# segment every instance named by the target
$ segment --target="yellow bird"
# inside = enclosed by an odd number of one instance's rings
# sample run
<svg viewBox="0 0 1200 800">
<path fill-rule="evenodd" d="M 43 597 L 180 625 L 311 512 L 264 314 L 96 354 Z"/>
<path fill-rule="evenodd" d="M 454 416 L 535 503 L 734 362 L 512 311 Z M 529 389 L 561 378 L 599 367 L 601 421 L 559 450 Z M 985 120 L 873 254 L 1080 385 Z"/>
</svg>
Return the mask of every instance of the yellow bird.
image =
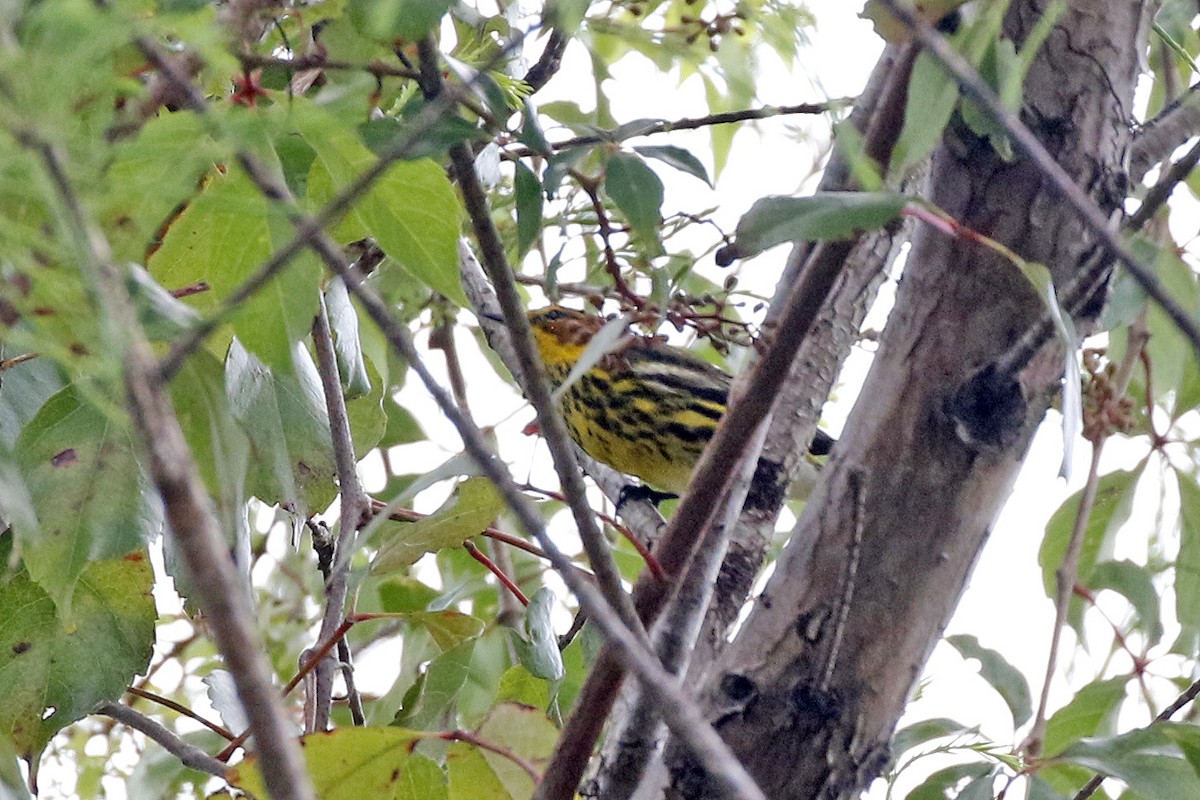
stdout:
<svg viewBox="0 0 1200 800">
<path fill-rule="evenodd" d="M 609 353 L 563 391 L 561 402 L 564 419 L 573 439 L 593 458 L 619 471 L 676 494 L 683 493 L 704 448 L 725 412 L 732 377 L 683 348 L 672 346 L 658 338 L 638 336 Z M 535 340 L 553 386 L 561 388 L 591 340 L 607 323 L 601 317 L 555 305 L 527 312 Z M 818 429 L 810 448 L 810 456 L 828 455 L 836 440 Z"/>
</svg>

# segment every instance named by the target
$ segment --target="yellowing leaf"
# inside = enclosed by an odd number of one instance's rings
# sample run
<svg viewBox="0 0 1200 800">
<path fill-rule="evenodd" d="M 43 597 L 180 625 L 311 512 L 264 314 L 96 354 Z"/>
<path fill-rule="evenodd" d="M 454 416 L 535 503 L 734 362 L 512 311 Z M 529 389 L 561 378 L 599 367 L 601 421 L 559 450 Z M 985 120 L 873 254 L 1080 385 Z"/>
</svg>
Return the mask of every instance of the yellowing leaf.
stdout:
<svg viewBox="0 0 1200 800">
<path fill-rule="evenodd" d="M 413 752 L 413 746 L 423 737 L 420 733 L 396 727 L 346 727 L 325 733 L 313 734 L 303 738 L 303 752 L 318 795 L 322 800 L 434 800 L 446 797 L 445 779 L 440 768 L 426 757 Z M 257 797 L 264 798 L 269 796 L 259 770 L 257 756 L 251 756 L 227 773 L 227 779 L 233 785 Z"/>
<path fill-rule="evenodd" d="M 417 522 L 391 525 L 387 528 L 393 537 L 382 543 L 371 567 L 373 575 L 405 569 L 427 552 L 433 552 L 442 548 L 459 546 L 467 539 L 478 534 L 491 523 L 504 507 L 504 503 L 490 482 L 481 478 L 472 478 L 462 483 L 451 498 L 435 513 Z"/>
</svg>

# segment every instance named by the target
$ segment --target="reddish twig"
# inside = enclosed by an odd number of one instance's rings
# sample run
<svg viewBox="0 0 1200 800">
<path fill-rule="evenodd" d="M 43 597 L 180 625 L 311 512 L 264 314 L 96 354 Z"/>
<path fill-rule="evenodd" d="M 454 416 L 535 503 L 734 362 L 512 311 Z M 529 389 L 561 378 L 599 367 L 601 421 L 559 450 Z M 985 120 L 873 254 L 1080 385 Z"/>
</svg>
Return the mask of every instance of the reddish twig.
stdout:
<svg viewBox="0 0 1200 800">
<path fill-rule="evenodd" d="M 1152 375 L 1152 364 L 1150 356 L 1144 346 L 1138 350 L 1138 356 L 1143 368 L 1144 376 L 1145 408 L 1152 449 L 1161 452 L 1163 447 L 1169 442 L 1165 435 L 1159 434 L 1155 426 L 1153 414 L 1155 406 L 1153 398 Z"/>
<path fill-rule="evenodd" d="M 169 291 L 171 296 L 178 299 L 209 291 L 211 287 L 207 282 L 200 281 Z"/>
<path fill-rule="evenodd" d="M 605 261 L 605 270 L 613 280 L 614 286 L 620 297 L 640 312 L 645 306 L 645 301 L 639 297 L 623 276 L 611 243 L 611 237 L 614 232 L 606 210 L 599 195 L 599 181 L 572 170 L 571 174 L 588 197 L 597 219 L 598 233 L 602 243 Z"/>
<path fill-rule="evenodd" d="M 234 734 L 226 728 L 203 717 L 192 710 L 175 701 L 161 695 L 130 685 L 126 690 L 127 693 L 158 704 L 175 711 L 198 722 L 227 740 L 232 740 L 236 738 Z"/>
<path fill-rule="evenodd" d="M 527 597 L 515 583 L 485 554 L 478 549 L 471 540 L 463 541 L 463 547 L 472 557 L 486 568 L 525 606 L 530 605 Z"/>
<path fill-rule="evenodd" d="M 647 568 L 653 576 L 665 582 L 666 576 L 661 565 L 650 549 L 634 535 L 632 531 L 613 517 L 601 511 L 594 511 L 597 517 L 620 533 L 635 549 L 645 562 Z M 564 496 L 558 492 L 539 488 L 527 483 L 521 487 L 561 502 L 565 502 Z"/>
<path fill-rule="evenodd" d="M 541 783 L 542 775 L 531 762 L 510 749 L 501 745 L 496 744 L 480 737 L 474 732 L 462 730 L 454 730 L 438 734 L 438 738 L 448 741 L 459 741 L 497 754 L 511 761 L 525 771 L 531 778 L 536 786 Z"/>
</svg>

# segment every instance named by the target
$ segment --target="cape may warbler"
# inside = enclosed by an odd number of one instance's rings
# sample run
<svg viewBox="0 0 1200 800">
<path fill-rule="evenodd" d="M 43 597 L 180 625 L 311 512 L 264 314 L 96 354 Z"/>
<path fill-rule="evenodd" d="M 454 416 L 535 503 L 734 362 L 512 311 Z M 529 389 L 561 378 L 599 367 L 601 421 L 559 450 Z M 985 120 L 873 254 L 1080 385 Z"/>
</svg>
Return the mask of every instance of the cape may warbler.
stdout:
<svg viewBox="0 0 1200 800">
<path fill-rule="evenodd" d="M 572 437 L 589 455 L 623 473 L 638 477 L 650 484 L 676 494 L 682 493 L 700 456 L 725 411 L 731 376 L 686 350 L 668 344 L 657 338 L 636 336 L 607 355 L 563 391 L 561 400 L 563 415 Z M 552 306 L 528 312 L 534 338 L 554 387 L 561 387 L 594 335 L 607 323 L 601 317 L 558 306 Z M 809 452 L 815 456 L 828 454 L 835 440 L 818 430 Z"/>
</svg>

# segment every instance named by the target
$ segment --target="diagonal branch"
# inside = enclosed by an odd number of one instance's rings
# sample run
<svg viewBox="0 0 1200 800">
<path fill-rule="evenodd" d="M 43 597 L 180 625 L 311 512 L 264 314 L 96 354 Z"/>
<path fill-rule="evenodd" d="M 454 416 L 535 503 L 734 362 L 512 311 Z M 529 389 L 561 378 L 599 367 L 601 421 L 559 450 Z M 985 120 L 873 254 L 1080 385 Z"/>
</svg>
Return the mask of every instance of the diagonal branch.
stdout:
<svg viewBox="0 0 1200 800">
<path fill-rule="evenodd" d="M 1110 256 L 1121 262 L 1150 298 L 1163 310 L 1189 341 L 1196 352 L 1200 354 L 1200 325 L 1166 290 L 1151 270 L 1141 263 L 1113 231 L 1103 212 L 1054 159 L 1028 128 L 1004 106 L 991 88 L 953 47 L 924 20 L 909 7 L 896 0 L 881 0 L 883 6 L 911 31 L 916 40 L 937 59 L 992 121 L 1001 126 L 1013 142 L 1042 173 L 1050 184 L 1077 215 Z"/>
<path fill-rule="evenodd" d="M 622 620 L 631 630 L 640 631 L 641 625 L 622 582 L 608 543 L 597 525 L 586 500 L 586 489 L 573 454 L 566 426 L 551 395 L 549 384 L 533 343 L 532 335 L 502 242 L 493 222 L 487 198 L 474 166 L 474 159 L 468 147 L 460 142 L 449 149 L 451 163 L 482 254 L 482 263 L 494 287 L 510 332 L 529 398 L 537 413 L 539 430 L 545 438 L 568 505 L 599 586 Z M 443 87 L 438 65 L 438 54 L 430 37 L 418 44 L 422 74 L 428 76 L 422 85 L 428 99 L 440 96 Z"/>
<path fill-rule="evenodd" d="M 198 748 L 190 744 L 156 721 L 127 706 L 112 702 L 107 702 L 100 705 L 96 711 L 142 733 L 179 759 L 183 766 L 224 779 L 226 774 L 227 766 Z"/>
<path fill-rule="evenodd" d="M 1184 94 L 1169 105 L 1156 116 L 1141 125 L 1134 133 L 1130 156 L 1130 180 L 1135 184 L 1140 183 L 1149 169 L 1169 157 L 1174 150 L 1192 138 L 1200 134 L 1200 83 L 1190 87 Z"/>
<path fill-rule="evenodd" d="M 123 355 L 127 403 L 147 459 L 150 475 L 163 501 L 166 516 L 218 646 L 235 681 L 239 697 L 248 714 L 263 767 L 264 780 L 275 800 L 310 800 L 314 794 L 294 732 L 271 681 L 271 672 L 250 604 L 212 512 L 210 499 L 203 485 L 180 426 L 158 376 L 157 361 L 141 327 L 122 275 L 114 264 L 107 240 L 87 221 L 57 153 L 49 144 L 29 139 L 24 143 L 39 152 L 61 202 L 70 228 L 85 256 L 85 266 L 94 284 L 109 333 Z"/>
</svg>

